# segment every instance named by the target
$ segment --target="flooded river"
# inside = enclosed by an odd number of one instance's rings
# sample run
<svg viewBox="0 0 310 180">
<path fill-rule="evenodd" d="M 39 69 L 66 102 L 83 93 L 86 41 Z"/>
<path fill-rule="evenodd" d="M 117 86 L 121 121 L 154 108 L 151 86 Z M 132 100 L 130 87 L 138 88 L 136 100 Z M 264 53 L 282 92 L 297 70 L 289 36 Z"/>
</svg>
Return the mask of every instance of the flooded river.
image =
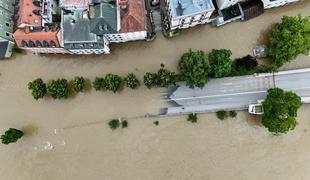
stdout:
<svg viewBox="0 0 310 180">
<path fill-rule="evenodd" d="M 214 114 L 200 115 L 198 124 L 189 124 L 183 116 L 158 119 L 160 124 L 156 127 L 150 119 L 138 118 L 129 119 L 129 128 L 111 131 L 105 123 L 112 118 L 123 117 L 139 117 L 147 113 L 156 113 L 167 104 L 159 99 L 165 89 L 148 90 L 144 87 L 134 90 L 126 89 L 119 94 L 89 90 L 83 94 L 74 95 L 65 101 L 54 101 L 48 98 L 37 101 L 33 100 L 25 85 L 30 81 L 41 76 L 44 80 L 62 77 L 70 79 L 77 75 L 84 76 L 91 80 L 107 73 L 116 73 L 124 76 L 129 72 L 135 72 L 141 80 L 145 71 L 156 71 L 162 62 L 171 70 L 177 70 L 176 65 L 182 53 L 191 48 L 209 51 L 213 48 L 230 48 L 236 58 L 251 53 L 254 46 L 263 42 L 271 27 L 271 23 L 279 21 L 283 15 L 310 15 L 310 0 L 305 2 L 269 10 L 263 15 L 247 22 L 236 22 L 217 28 L 207 25 L 194 28 L 183 32 L 181 36 L 170 40 L 164 39 L 160 33 L 154 42 L 137 42 L 112 45 L 112 55 L 98 56 L 65 56 L 61 55 L 39 56 L 28 54 L 15 56 L 12 60 L 0 62 L 0 129 L 3 133 L 9 126 L 25 130 L 25 137 L 17 143 L 8 146 L 0 145 L 0 172 L 2 180 L 160 180 L 263 180 L 310 180 L 310 174 L 310 106 L 303 106 L 299 112 L 299 124 L 295 130 L 286 135 L 274 136 L 270 134 L 262 127 L 258 119 L 240 111 L 237 118 L 224 121 L 217 120 Z M 310 67 L 309 56 L 301 56 L 295 61 L 285 66 L 284 69 Z"/>
</svg>

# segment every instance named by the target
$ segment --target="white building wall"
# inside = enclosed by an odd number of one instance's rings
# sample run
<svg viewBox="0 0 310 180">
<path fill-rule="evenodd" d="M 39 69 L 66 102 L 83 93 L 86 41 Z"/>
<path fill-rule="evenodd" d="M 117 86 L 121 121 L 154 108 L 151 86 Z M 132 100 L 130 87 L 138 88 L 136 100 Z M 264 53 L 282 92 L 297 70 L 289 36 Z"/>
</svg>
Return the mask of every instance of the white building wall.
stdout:
<svg viewBox="0 0 310 180">
<path fill-rule="evenodd" d="M 275 1 L 267 0 L 262 0 L 263 4 L 264 4 L 264 8 L 266 9 L 280 6 L 290 3 L 292 3 L 300 1 L 301 0 L 273 0 Z"/>
<path fill-rule="evenodd" d="M 236 3 L 241 2 L 246 0 L 216 0 L 218 8 L 221 9 L 221 10 L 236 4 Z"/>
<path fill-rule="evenodd" d="M 147 35 L 147 31 L 140 31 L 136 32 L 123 33 L 113 34 L 106 34 L 105 36 L 107 40 L 111 43 L 115 43 L 126 42 L 130 41 L 143 40 L 145 39 Z"/>
<path fill-rule="evenodd" d="M 96 54 L 110 54 L 110 49 L 107 47 L 103 48 L 105 49 L 76 49 L 68 50 L 73 54 L 81 55 Z"/>
<path fill-rule="evenodd" d="M 179 19 L 172 19 L 172 17 L 170 17 L 170 26 L 171 30 L 174 30 L 178 28 L 182 29 L 191 27 L 195 26 L 199 24 L 203 24 L 208 23 L 213 11 L 211 11 L 206 13 L 200 14 L 198 14 L 194 16 L 181 18 Z"/>
</svg>

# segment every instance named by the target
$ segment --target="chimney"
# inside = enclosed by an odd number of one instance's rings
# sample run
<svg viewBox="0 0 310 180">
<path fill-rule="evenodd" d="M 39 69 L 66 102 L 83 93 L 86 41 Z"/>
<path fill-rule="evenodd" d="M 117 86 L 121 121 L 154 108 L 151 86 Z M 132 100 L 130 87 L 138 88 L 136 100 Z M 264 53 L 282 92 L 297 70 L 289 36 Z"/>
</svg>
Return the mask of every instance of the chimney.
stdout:
<svg viewBox="0 0 310 180">
<path fill-rule="evenodd" d="M 130 0 L 117 0 L 119 1 L 119 5 L 122 10 L 127 9 L 128 5 L 128 1 Z"/>
</svg>

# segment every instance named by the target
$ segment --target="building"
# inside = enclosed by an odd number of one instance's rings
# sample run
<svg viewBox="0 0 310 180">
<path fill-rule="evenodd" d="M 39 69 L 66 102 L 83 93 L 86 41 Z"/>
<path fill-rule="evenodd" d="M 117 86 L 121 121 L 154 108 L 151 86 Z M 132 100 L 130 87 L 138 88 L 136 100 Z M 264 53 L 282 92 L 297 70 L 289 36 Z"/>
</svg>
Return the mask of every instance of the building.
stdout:
<svg viewBox="0 0 310 180">
<path fill-rule="evenodd" d="M 145 5 L 145 0 L 118 0 L 119 5 L 117 9 L 117 15 L 120 17 L 117 17 L 118 21 L 120 24 L 119 28 L 116 33 L 110 33 L 112 34 L 107 33 L 105 36 L 111 43 L 116 42 L 116 43 L 123 42 L 139 40 L 143 40 L 146 38 L 147 34 L 147 23 Z"/>
<path fill-rule="evenodd" d="M 210 18 L 215 8 L 212 2 L 212 0 L 165 0 L 165 7 L 167 12 L 168 20 L 165 26 L 169 26 L 168 29 L 173 30 L 179 28 L 181 28 L 179 29 L 192 27 L 199 24 L 204 24 L 210 22 Z"/>
<path fill-rule="evenodd" d="M 110 53 L 109 44 L 112 43 L 124 42 L 145 39 L 147 35 L 147 25 L 145 5 L 145 0 L 45 0 L 41 1 L 37 0 L 20 0 L 20 8 L 18 13 L 19 17 L 17 22 L 18 30 L 14 33 L 15 41 L 20 48 L 36 53 L 59 53 L 82 54 L 106 54 Z"/>
<path fill-rule="evenodd" d="M 93 17 L 89 17 L 89 12 L 85 9 L 79 8 L 78 10 L 72 11 L 65 9 L 62 16 L 63 17 L 62 24 L 63 43 L 64 48 L 75 54 L 106 54 L 110 53 L 109 45 L 109 41 L 107 41 L 103 34 L 110 31 L 115 28 L 115 25 L 111 25 L 102 18 L 107 16 L 112 17 L 111 11 L 112 5 L 104 3 L 99 3 L 91 8 L 93 11 L 98 10 Z"/>
<path fill-rule="evenodd" d="M 20 0 L 19 5 L 18 17 L 17 24 L 18 29 L 14 33 L 14 38 L 16 43 L 19 48 L 38 54 L 39 53 L 69 53 L 62 45 L 62 40 L 60 22 L 61 17 L 60 10 L 58 6 L 59 2 L 58 0 L 45 0 L 41 1 L 25 0 Z"/>
<path fill-rule="evenodd" d="M 1 0 L 0 3 L 0 59 L 4 58 L 8 58 L 11 56 L 13 47 L 14 47 L 14 40 L 12 35 L 13 31 L 14 21 L 13 23 L 14 10 L 14 6 L 15 0 Z"/>
</svg>

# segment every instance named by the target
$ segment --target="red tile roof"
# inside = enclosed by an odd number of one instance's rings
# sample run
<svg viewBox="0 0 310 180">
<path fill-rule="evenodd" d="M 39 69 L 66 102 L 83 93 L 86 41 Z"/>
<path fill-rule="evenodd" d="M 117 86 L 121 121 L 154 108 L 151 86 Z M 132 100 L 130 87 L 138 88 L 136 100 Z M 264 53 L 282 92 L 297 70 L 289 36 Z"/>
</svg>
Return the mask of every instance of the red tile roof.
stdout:
<svg viewBox="0 0 310 180">
<path fill-rule="evenodd" d="M 22 47 L 22 42 L 23 40 L 27 42 L 27 41 L 31 41 L 30 40 L 34 42 L 38 40 L 38 41 L 43 42 L 44 40 L 50 42 L 48 41 L 53 41 L 56 43 L 56 47 L 60 47 L 58 39 L 57 34 L 59 31 L 59 30 L 54 32 L 50 31 L 47 32 L 43 30 L 40 32 L 28 32 L 27 29 L 29 28 L 25 28 L 25 30 L 23 29 L 19 29 L 15 31 L 14 35 L 13 35 L 17 45 L 19 46 L 17 47 Z"/>
<path fill-rule="evenodd" d="M 33 0 L 20 0 L 19 5 L 20 8 L 18 13 L 19 17 L 18 22 L 17 20 L 17 25 L 25 24 L 33 26 L 41 26 L 42 20 L 41 16 L 36 16 L 38 15 L 33 14 L 33 10 L 41 10 L 41 8 L 33 5 Z"/>
<path fill-rule="evenodd" d="M 146 30 L 146 26 L 147 22 L 146 19 L 145 0 L 125 0 L 125 1 L 129 1 L 127 3 L 127 7 L 126 9 L 122 9 L 121 7 L 121 27 L 120 32 L 123 33 L 127 32 L 144 31 Z M 123 4 L 124 3 L 125 3 L 124 0 L 121 0 Z"/>
</svg>

